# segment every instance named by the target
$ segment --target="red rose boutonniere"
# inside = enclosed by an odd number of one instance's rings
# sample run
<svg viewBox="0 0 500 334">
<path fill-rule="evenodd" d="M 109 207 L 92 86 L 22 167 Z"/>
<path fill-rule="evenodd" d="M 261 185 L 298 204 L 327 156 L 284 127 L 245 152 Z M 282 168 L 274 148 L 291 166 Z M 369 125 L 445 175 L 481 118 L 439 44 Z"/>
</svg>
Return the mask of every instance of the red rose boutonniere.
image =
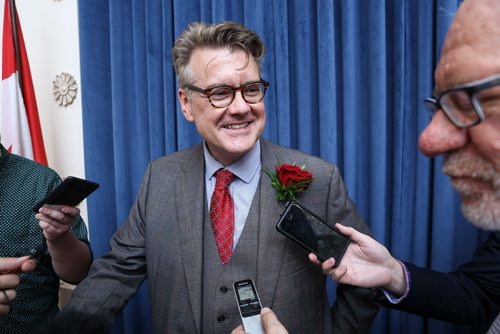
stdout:
<svg viewBox="0 0 500 334">
<path fill-rule="evenodd" d="M 267 173 L 271 180 L 271 184 L 278 192 L 278 200 L 283 201 L 290 201 L 295 200 L 296 196 L 307 189 L 313 178 L 313 174 L 305 169 L 305 166 L 300 167 L 293 164 L 283 164 L 275 167 L 276 173 L 267 172 Z"/>
</svg>

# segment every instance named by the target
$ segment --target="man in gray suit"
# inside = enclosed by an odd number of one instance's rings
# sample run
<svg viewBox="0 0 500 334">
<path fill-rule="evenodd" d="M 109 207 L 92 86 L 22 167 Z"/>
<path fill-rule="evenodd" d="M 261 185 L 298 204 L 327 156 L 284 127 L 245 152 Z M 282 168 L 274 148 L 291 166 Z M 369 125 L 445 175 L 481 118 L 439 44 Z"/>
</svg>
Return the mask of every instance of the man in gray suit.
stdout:
<svg viewBox="0 0 500 334">
<path fill-rule="evenodd" d="M 276 163 L 283 162 L 304 166 L 314 175 L 313 181 L 298 199 L 328 222 L 340 222 L 365 233 L 370 233 L 347 193 L 337 167 L 327 162 L 300 152 L 273 144 L 261 138 L 267 119 L 263 100 L 268 84 L 261 77 L 261 62 L 265 46 L 254 32 L 239 24 L 226 22 L 211 25 L 192 23 L 178 39 L 173 49 L 173 60 L 180 87 L 178 95 L 184 116 L 190 122 L 194 122 L 203 139 L 203 143 L 152 162 L 148 167 L 140 189 L 127 221 L 112 238 L 110 253 L 95 261 L 88 276 L 76 289 L 67 309 L 79 312 L 105 315 L 112 319 L 119 313 L 147 276 L 149 281 L 154 333 L 228 333 L 241 322 L 232 287 L 234 281 L 250 278 L 255 282 L 263 305 L 272 307 L 291 333 L 347 333 L 366 332 L 379 309 L 372 299 L 370 290 L 339 285 L 335 306 L 330 310 L 325 289 L 326 279 L 320 268 L 309 263 L 306 252 L 275 231 L 275 226 L 284 207 L 265 172 L 274 170 Z M 217 181 L 216 173 L 222 168 L 236 175 L 228 187 L 234 207 L 234 223 L 231 227 L 230 251 L 221 255 L 211 222 L 211 200 Z"/>
</svg>

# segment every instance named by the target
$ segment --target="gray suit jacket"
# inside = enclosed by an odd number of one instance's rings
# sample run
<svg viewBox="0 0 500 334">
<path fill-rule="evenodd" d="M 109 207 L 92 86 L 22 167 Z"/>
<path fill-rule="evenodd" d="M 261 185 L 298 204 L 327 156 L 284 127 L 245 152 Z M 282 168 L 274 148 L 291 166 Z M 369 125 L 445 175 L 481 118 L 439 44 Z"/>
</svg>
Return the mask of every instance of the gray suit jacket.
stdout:
<svg viewBox="0 0 500 334">
<path fill-rule="evenodd" d="M 80 283 L 66 309 L 100 314 L 114 318 L 122 309 L 147 276 L 149 282 L 152 307 L 153 328 L 155 333 L 208 333 L 212 330 L 202 327 L 203 243 L 203 224 L 206 208 L 203 149 L 201 144 L 187 150 L 175 153 L 152 162 L 148 167 L 138 194 L 127 221 L 116 233 L 111 240 L 111 252 L 94 262 L 87 278 Z M 317 158 L 261 140 L 262 170 L 259 189 L 260 193 L 259 232 L 257 255 L 257 273 L 258 291 L 263 304 L 272 308 L 291 333 L 320 333 L 331 330 L 333 320 L 334 332 L 343 333 L 367 332 L 378 310 L 378 304 L 373 301 L 369 290 L 344 286 L 337 288 L 337 300 L 331 314 L 328 308 L 325 287 L 326 280 L 320 268 L 309 263 L 306 252 L 277 232 L 275 226 L 284 207 L 277 199 L 277 194 L 265 172 L 274 170 L 276 164 L 286 162 L 304 166 L 315 175 L 308 190 L 299 196 L 300 201 L 318 215 L 332 224 L 339 222 L 351 226 L 364 233 L 369 233 L 368 228 L 348 196 L 338 170 L 334 165 Z M 233 316 L 227 328 L 233 328 L 241 322 Z"/>
<path fill-rule="evenodd" d="M 493 322 L 490 327 L 487 333 L 488 334 L 499 334 L 500 332 L 500 315 L 498 315 Z"/>
</svg>

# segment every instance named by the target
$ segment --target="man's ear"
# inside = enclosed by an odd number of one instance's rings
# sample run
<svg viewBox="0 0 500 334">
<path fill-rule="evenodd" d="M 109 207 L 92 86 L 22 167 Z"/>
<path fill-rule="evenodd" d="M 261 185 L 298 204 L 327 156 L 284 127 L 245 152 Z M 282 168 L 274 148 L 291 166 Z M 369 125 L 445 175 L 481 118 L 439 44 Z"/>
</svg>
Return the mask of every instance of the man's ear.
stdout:
<svg viewBox="0 0 500 334">
<path fill-rule="evenodd" d="M 178 92 L 178 98 L 180 102 L 182 112 L 187 121 L 192 122 L 194 121 L 194 118 L 191 113 L 191 108 L 189 98 L 186 91 L 183 90 L 185 89 L 180 88 Z"/>
</svg>

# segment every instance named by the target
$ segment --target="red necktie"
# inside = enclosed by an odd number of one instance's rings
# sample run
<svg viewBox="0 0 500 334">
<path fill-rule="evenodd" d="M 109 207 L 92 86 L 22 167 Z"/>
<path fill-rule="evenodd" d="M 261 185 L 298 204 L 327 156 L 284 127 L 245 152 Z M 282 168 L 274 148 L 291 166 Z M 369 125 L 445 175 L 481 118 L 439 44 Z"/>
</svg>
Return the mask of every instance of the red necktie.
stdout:
<svg viewBox="0 0 500 334">
<path fill-rule="evenodd" d="M 232 253 L 232 249 L 234 230 L 234 206 L 232 198 L 228 188 L 235 175 L 226 169 L 219 169 L 216 173 L 216 182 L 215 189 L 211 197 L 210 210 L 210 218 L 220 258 L 223 264 L 228 263 Z"/>
</svg>

